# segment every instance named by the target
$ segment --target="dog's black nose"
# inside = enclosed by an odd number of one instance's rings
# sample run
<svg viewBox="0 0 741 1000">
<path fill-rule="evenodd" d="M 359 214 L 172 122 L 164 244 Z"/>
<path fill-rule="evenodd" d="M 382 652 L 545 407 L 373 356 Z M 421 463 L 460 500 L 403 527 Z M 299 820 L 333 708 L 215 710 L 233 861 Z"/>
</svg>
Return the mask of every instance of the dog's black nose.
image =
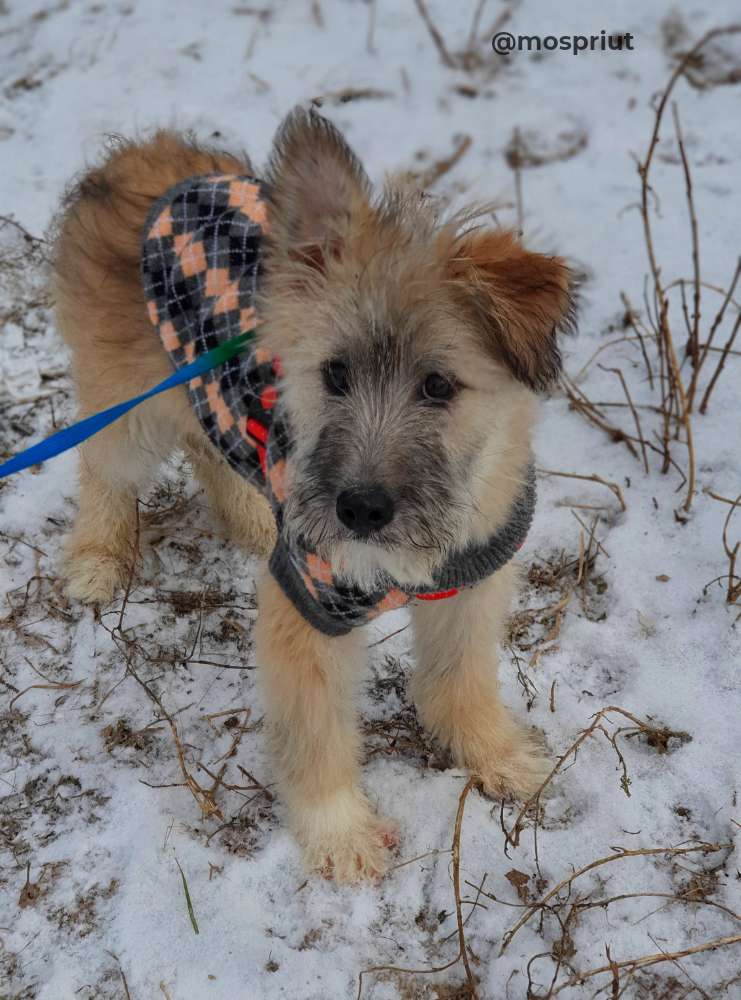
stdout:
<svg viewBox="0 0 741 1000">
<path fill-rule="evenodd" d="M 393 501 L 386 491 L 378 487 L 347 489 L 338 495 L 336 506 L 337 514 L 341 522 L 359 536 L 366 536 L 390 523 L 394 514 L 394 506 Z"/>
</svg>

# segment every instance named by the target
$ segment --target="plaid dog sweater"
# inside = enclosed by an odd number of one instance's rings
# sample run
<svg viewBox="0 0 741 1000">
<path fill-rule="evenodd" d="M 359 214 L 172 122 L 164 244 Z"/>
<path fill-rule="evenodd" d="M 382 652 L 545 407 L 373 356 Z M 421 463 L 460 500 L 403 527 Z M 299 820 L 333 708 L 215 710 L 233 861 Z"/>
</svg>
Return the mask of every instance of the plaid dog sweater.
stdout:
<svg viewBox="0 0 741 1000">
<path fill-rule="evenodd" d="M 510 560 L 523 543 L 532 519 L 536 499 L 533 467 L 504 524 L 485 544 L 473 545 L 451 556 L 435 574 L 433 586 L 404 587 L 389 577 L 370 594 L 336 577 L 329 565 L 299 539 L 287 539 L 283 516 L 291 455 L 291 431 L 280 403 L 281 360 L 257 345 L 188 382 L 188 395 L 202 428 L 232 467 L 268 495 L 276 520 L 279 537 L 269 563 L 272 574 L 294 606 L 310 624 L 329 636 L 338 636 L 412 600 L 435 600 L 450 597 L 486 578 Z M 255 178 L 231 175 L 193 177 L 175 186 L 156 202 L 148 216 L 142 240 L 141 272 L 148 314 L 176 370 L 203 353 L 258 325 L 254 303 L 261 272 L 260 244 L 267 227 L 263 182 Z"/>
</svg>

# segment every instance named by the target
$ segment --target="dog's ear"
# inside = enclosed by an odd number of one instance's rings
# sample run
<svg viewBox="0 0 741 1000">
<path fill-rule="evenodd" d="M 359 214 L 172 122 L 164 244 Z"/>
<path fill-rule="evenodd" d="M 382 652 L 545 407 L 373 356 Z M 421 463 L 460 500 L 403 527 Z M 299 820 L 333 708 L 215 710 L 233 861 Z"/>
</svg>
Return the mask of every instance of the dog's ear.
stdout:
<svg viewBox="0 0 741 1000">
<path fill-rule="evenodd" d="M 329 255 L 341 256 L 343 234 L 354 215 L 369 205 L 370 183 L 359 161 L 337 129 L 327 120 L 315 112 L 297 108 L 288 115 L 278 130 L 269 162 L 267 176 L 268 219 L 273 252 L 279 256 L 298 260 L 316 270 L 325 271 Z"/>
<path fill-rule="evenodd" d="M 473 231 L 459 236 L 453 244 L 448 266 L 457 296 L 464 302 L 482 336 L 485 348 L 519 380 L 534 390 L 544 389 L 557 378 L 561 370 L 561 357 L 557 340 L 557 333 L 573 329 L 575 278 L 563 259 L 530 252 L 520 244 L 513 233 L 506 231 Z"/>
</svg>

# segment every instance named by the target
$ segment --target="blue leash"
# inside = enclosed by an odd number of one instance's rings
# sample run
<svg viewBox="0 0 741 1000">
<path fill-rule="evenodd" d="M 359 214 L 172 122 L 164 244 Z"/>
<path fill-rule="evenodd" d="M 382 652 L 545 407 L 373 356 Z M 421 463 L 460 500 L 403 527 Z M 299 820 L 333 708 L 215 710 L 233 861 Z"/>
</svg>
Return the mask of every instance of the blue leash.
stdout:
<svg viewBox="0 0 741 1000">
<path fill-rule="evenodd" d="M 147 400 L 174 387 L 178 386 L 207 371 L 224 363 L 242 351 L 254 337 L 254 329 L 245 332 L 217 346 L 183 367 L 143 394 L 90 416 L 54 434 L 37 444 L 27 449 L 0 465 L 0 479 L 21 471 L 52 458 L 75 447 L 121 417 L 135 407 Z"/>
</svg>

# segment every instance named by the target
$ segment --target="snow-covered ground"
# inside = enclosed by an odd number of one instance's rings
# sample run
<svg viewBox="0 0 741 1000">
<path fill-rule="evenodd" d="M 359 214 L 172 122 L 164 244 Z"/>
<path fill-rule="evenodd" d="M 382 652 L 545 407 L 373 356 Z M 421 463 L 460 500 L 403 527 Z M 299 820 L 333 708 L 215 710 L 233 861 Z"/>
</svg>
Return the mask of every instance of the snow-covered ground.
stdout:
<svg viewBox="0 0 741 1000">
<path fill-rule="evenodd" d="M 260 732 L 261 708 L 252 643 L 255 563 L 225 544 L 185 469 L 175 466 L 141 508 L 147 545 L 122 617 L 122 600 L 97 612 L 68 602 L 56 574 L 60 544 L 75 506 L 75 455 L 0 483 L 0 998 L 188 999 L 465 997 L 471 995 L 462 961 L 448 966 L 459 954 L 450 851 L 464 776 L 420 733 L 404 692 L 411 660 L 409 636 L 403 612 L 383 618 L 369 635 L 371 662 L 361 706 L 367 741 L 366 787 L 403 833 L 396 865 L 378 887 L 344 888 L 305 874 L 282 818 Z M 636 435 L 620 383 L 621 369 L 650 442 L 661 424 L 635 339 L 608 347 L 582 372 L 597 348 L 628 335 L 622 291 L 643 315 L 646 263 L 635 156 L 645 156 L 658 94 L 681 53 L 708 28 L 733 21 L 738 3 L 520 3 L 505 28 L 520 35 L 632 33 L 633 51 L 492 55 L 486 31 L 503 5 L 485 4 L 473 42 L 468 35 L 477 0 L 426 5 L 456 65 L 447 65 L 413 1 L 133 0 L 0 1 L 0 459 L 37 440 L 75 415 L 65 354 L 55 335 L 43 287 L 44 235 L 69 178 L 96 158 L 110 132 L 127 135 L 166 123 L 265 159 L 276 124 L 293 104 L 324 96 L 321 109 L 341 127 L 376 181 L 388 171 L 427 171 L 469 136 L 472 144 L 432 188 L 453 203 L 497 198 L 501 224 L 516 225 L 516 183 L 506 151 L 519 128 L 524 234 L 536 248 L 565 253 L 585 272 L 579 335 L 566 345 L 566 369 L 609 421 Z M 681 475 L 649 448 L 648 465 L 570 407 L 560 390 L 544 402 L 535 448 L 540 468 L 600 477 L 619 486 L 625 503 L 600 482 L 541 475 L 537 521 L 522 556 L 527 583 L 500 670 L 506 699 L 544 733 L 555 762 L 603 708 L 612 706 L 542 796 L 535 841 L 532 810 L 517 845 L 504 849 L 520 806 L 493 804 L 473 790 L 466 800 L 460 840 L 462 907 L 471 970 L 480 998 L 572 997 L 725 998 L 741 995 L 737 801 L 740 722 L 738 608 L 725 603 L 728 572 L 721 534 L 729 506 L 703 491 L 733 498 L 741 491 L 741 358 L 731 354 L 704 416 L 692 415 L 698 482 L 689 515 Z M 715 43 L 674 90 L 693 179 L 700 248 L 703 340 L 730 282 L 739 252 L 741 35 Z M 665 285 L 684 276 L 692 311 L 692 258 L 682 159 L 668 107 L 653 169 L 656 251 Z M 204 818 L 182 777 L 165 709 L 175 722 L 189 773 L 214 795 L 220 814 Z M 524 913 L 577 870 L 623 850 L 640 851 L 579 874 L 519 929 L 501 956 L 502 941 Z M 676 287 L 671 321 L 680 353 L 687 336 Z M 738 291 L 715 337 L 724 345 L 737 314 Z M 686 472 L 688 450 L 680 440 L 671 455 Z M 622 964 L 649 954 L 664 960 L 639 968 Z M 703 390 L 720 356 L 712 351 L 700 382 Z M 727 531 L 731 549 L 739 536 L 741 513 Z M 571 982 L 613 961 L 614 971 Z M 156 706 L 126 665 L 160 698 Z"/>
</svg>

